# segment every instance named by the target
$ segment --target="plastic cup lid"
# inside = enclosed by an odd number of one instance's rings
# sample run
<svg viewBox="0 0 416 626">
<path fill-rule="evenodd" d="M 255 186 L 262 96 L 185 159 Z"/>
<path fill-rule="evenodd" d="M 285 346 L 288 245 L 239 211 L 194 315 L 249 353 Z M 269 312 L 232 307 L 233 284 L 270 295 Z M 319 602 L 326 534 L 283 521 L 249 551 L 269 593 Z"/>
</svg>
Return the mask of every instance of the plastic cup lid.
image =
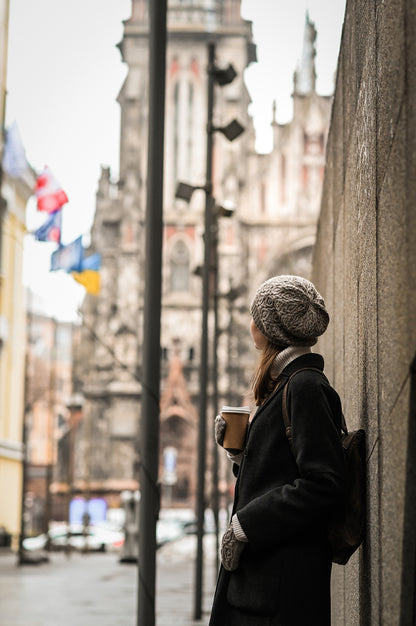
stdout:
<svg viewBox="0 0 416 626">
<path fill-rule="evenodd" d="M 249 406 L 238 407 L 232 406 L 223 406 L 221 410 L 221 412 L 229 412 L 246 414 L 250 414 L 250 410 Z"/>
</svg>

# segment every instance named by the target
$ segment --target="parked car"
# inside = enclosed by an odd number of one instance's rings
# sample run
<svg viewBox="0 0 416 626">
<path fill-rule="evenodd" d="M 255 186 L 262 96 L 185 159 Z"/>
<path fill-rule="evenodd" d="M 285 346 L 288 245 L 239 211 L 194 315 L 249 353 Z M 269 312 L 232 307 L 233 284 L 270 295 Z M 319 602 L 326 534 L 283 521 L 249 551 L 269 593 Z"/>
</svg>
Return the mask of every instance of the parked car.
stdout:
<svg viewBox="0 0 416 626">
<path fill-rule="evenodd" d="M 72 549 L 80 551 L 86 550 L 91 551 L 110 551 L 120 549 L 124 543 L 124 533 L 120 530 L 103 526 L 98 524 L 89 526 L 86 534 L 82 524 L 71 524 L 68 537 L 67 524 L 62 525 L 52 526 L 49 531 L 50 546 L 52 550 L 64 550 L 69 545 Z M 33 537 L 25 538 L 23 542 L 23 548 L 30 551 L 37 550 L 42 550 L 46 549 L 47 541 L 47 534 L 43 534 Z"/>
<path fill-rule="evenodd" d="M 183 510 L 161 510 L 161 517 L 157 523 L 156 530 L 157 546 L 159 547 L 169 542 L 179 539 L 185 535 L 197 534 L 197 523 L 194 512 L 187 509 Z M 210 534 L 215 533 L 215 521 L 211 510 L 206 510 L 204 524 L 204 534 Z"/>
<path fill-rule="evenodd" d="M 184 535 L 184 524 L 181 520 L 175 519 L 158 519 L 156 527 L 156 539 L 157 547 L 160 547 L 165 544 L 172 541 L 178 539 Z"/>
</svg>

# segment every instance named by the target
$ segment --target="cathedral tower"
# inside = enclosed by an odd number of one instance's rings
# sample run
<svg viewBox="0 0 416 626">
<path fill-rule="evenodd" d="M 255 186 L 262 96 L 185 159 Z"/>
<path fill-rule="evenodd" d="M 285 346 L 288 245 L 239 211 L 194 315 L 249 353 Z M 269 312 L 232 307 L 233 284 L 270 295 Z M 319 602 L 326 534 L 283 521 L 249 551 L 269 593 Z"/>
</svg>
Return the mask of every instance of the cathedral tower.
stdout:
<svg viewBox="0 0 416 626">
<path fill-rule="evenodd" d="M 83 340 L 77 369 L 85 397 L 84 444 L 88 464 L 78 469 L 78 484 L 87 482 L 90 491 L 116 501 L 120 490 L 137 488 L 137 449 L 141 391 L 141 354 L 143 313 L 144 233 L 146 187 L 148 107 L 148 17 L 146 0 L 133 0 L 131 17 L 124 22 L 124 35 L 118 46 L 129 71 L 118 97 L 121 110 L 119 180 L 113 180 L 109 169 L 103 168 L 98 187 L 95 219 L 92 230 L 91 249 L 102 254 L 102 291 L 98 297 L 87 296 L 83 306 Z M 178 180 L 201 186 L 205 183 L 207 64 L 207 43 L 213 39 L 216 43 L 217 65 L 226 67 L 231 61 L 238 75 L 232 84 L 216 90 L 214 123 L 221 126 L 237 117 L 247 131 L 231 145 L 217 132 L 214 153 L 214 195 L 219 202 L 230 200 L 238 206 L 247 176 L 245 154 L 253 150 L 254 134 L 248 108 L 250 100 L 243 78 L 243 71 L 253 59 L 251 23 L 241 18 L 240 0 L 170 0 L 168 4 L 168 30 L 166 88 L 164 221 L 161 351 L 162 363 L 162 392 L 174 359 L 176 372 L 180 366 L 191 403 L 197 404 L 201 308 L 201 281 L 194 271 L 203 261 L 203 222 L 204 194 L 196 191 L 189 206 L 174 197 Z M 193 465 L 180 457 L 191 452 L 182 440 L 172 436 L 178 446 L 178 467 L 189 469 Z M 181 501 L 192 500 L 192 489 L 184 495 L 184 485 L 194 485 L 194 477 L 180 476 Z M 176 415 L 175 410 L 166 405 L 166 398 L 174 398 L 175 394 L 164 394 L 164 415 Z M 196 412 L 189 408 L 189 416 L 180 414 L 186 424 L 196 421 Z M 220 225 L 220 238 L 227 239 L 226 230 L 233 227 Z"/>
</svg>

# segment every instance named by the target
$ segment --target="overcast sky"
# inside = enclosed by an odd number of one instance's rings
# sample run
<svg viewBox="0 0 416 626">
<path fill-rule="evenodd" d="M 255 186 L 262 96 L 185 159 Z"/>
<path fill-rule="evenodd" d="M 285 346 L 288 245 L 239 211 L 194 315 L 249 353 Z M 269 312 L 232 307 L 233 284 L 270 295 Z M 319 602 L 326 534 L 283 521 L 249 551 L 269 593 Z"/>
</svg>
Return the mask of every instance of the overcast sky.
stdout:
<svg viewBox="0 0 416 626">
<path fill-rule="evenodd" d="M 115 177 L 118 173 L 120 113 L 116 98 L 127 71 L 116 45 L 122 38 L 123 29 L 122 20 L 130 16 L 131 0 L 10 0 L 8 87 L 6 126 L 16 119 L 30 164 L 39 172 L 47 163 L 66 191 L 70 202 L 63 208 L 63 243 L 68 243 L 81 234 L 88 235 L 95 209 L 95 195 L 101 164 L 109 165 Z M 318 31 L 316 64 L 318 94 L 332 93 L 346 0 L 242 0 L 242 12 L 244 17 L 253 21 L 253 34 L 257 46 L 258 62 L 246 70 L 245 78 L 252 100 L 251 110 L 256 128 L 258 151 L 268 151 L 271 147 L 270 125 L 273 99 L 277 101 L 277 120 L 282 123 L 290 120 L 292 113 L 291 93 L 293 86 L 293 74 L 300 57 L 306 10 Z M 35 243 L 29 235 L 25 244 L 25 282 L 49 301 L 49 312 L 62 319 L 72 318 L 85 290 L 70 277 L 60 272 L 49 273 L 49 260 L 53 244 Z M 28 211 L 28 228 L 32 229 L 45 219 L 35 211 L 35 203 L 30 201 Z"/>
</svg>

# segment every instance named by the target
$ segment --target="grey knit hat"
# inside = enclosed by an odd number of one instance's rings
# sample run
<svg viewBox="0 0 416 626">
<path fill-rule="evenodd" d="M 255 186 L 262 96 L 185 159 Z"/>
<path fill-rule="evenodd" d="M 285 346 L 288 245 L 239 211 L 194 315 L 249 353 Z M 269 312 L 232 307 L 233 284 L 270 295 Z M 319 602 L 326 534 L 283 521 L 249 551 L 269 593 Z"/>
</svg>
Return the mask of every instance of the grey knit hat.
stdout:
<svg viewBox="0 0 416 626">
<path fill-rule="evenodd" d="M 291 275 L 281 275 L 269 279 L 258 288 L 251 306 L 251 312 L 255 325 L 273 344 L 283 348 L 293 345 L 298 346 L 310 346 L 315 344 L 319 336 L 325 332 L 329 322 L 329 316 L 323 299 L 314 286 L 310 281 L 302 277 Z"/>
</svg>

